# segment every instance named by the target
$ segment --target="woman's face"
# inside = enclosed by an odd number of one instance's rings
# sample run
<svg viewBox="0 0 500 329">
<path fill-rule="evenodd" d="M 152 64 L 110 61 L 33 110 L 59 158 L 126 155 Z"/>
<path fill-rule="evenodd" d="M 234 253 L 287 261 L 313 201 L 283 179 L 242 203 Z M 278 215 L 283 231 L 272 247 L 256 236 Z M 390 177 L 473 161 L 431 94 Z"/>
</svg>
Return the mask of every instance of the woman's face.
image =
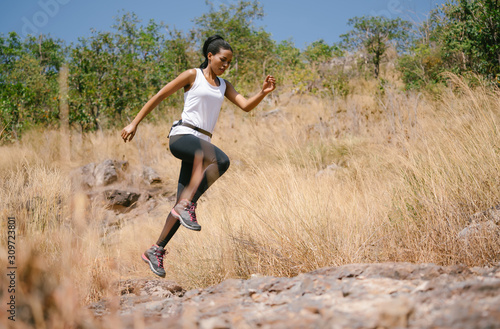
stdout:
<svg viewBox="0 0 500 329">
<path fill-rule="evenodd" d="M 216 75 L 220 75 L 224 73 L 224 72 L 229 66 L 232 60 L 233 54 L 231 50 L 221 49 L 217 54 L 213 55 L 212 53 L 208 53 L 209 65 Z"/>
</svg>

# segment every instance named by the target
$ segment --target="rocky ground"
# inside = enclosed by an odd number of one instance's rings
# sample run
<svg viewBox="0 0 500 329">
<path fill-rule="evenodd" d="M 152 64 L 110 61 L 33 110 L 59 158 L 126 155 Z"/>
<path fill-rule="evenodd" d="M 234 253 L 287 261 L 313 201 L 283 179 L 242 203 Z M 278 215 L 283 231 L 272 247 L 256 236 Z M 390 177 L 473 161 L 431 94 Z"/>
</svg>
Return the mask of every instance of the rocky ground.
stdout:
<svg viewBox="0 0 500 329">
<path fill-rule="evenodd" d="M 356 264 L 322 269 L 292 278 L 261 277 L 255 276 L 248 280 L 229 280 L 209 288 L 186 291 L 176 283 L 160 279 L 136 279 L 119 282 L 120 299 L 103 300 L 90 306 L 95 316 L 104 323 L 110 318 L 119 318 L 120 328 L 201 328 L 205 329 L 224 328 L 426 328 L 500 328 L 500 266 L 491 268 L 443 267 L 431 264 L 386 263 L 382 264 Z M 149 212 L 163 199 L 173 197 L 172 189 L 162 183 L 158 175 L 149 167 L 128 169 L 128 163 L 114 160 L 107 160 L 97 164 L 92 163 L 77 169 L 73 175 L 73 186 L 83 189 L 93 203 L 100 204 L 107 209 L 110 215 L 103 222 L 103 231 L 107 234 L 119 229 L 123 222 L 131 220 L 140 213 Z M 460 232 L 459 238 L 468 240 L 484 230 L 500 232 L 500 205 L 471 216 L 469 225 Z"/>
<path fill-rule="evenodd" d="M 90 307 L 96 316 L 104 320 L 115 310 L 126 327 L 133 328 L 137 321 L 137 315 L 142 314 L 146 328 L 331 328 L 500 328 L 500 267 L 484 268 L 469 268 L 462 266 L 443 267 L 432 264 L 384 263 L 380 264 L 357 264 L 326 268 L 291 278 L 256 277 L 246 280 L 230 279 L 210 288 L 185 291 L 175 283 L 164 280 L 128 280 L 120 283 L 121 295 L 119 305 L 112 307 L 112 302 L 104 300 L 94 304 Z"/>
</svg>

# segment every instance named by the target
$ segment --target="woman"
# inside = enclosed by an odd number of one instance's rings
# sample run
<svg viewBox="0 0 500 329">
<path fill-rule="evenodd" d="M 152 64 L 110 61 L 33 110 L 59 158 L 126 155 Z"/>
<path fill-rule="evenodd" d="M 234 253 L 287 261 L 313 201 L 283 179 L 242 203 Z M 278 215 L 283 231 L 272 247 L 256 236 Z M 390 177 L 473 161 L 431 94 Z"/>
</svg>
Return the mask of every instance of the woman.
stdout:
<svg viewBox="0 0 500 329">
<path fill-rule="evenodd" d="M 203 47 L 203 53 L 205 60 L 198 69 L 191 69 L 184 72 L 164 87 L 147 102 L 132 122 L 122 130 L 121 136 L 125 142 L 132 140 L 135 135 L 139 122 L 163 100 L 178 90 L 184 87 L 184 107 L 181 120 L 175 123 L 171 130 L 169 146 L 173 155 L 182 161 L 178 184 L 177 201 L 167 218 L 162 231 L 155 245 L 144 252 L 142 259 L 149 264 L 152 271 L 159 276 L 164 277 L 165 273 L 163 262 L 166 246 L 181 224 L 189 229 L 197 231 L 202 230 L 196 219 L 195 209 L 199 198 L 229 167 L 229 159 L 225 153 L 211 143 L 211 137 L 220 111 L 224 96 L 244 111 L 249 112 L 259 104 L 267 94 L 275 90 L 275 78 L 269 75 L 265 78 L 262 89 L 259 93 L 248 99 L 237 92 L 230 82 L 219 78 L 230 65 L 233 55 L 233 49 L 221 36 L 213 35 L 206 40 Z M 197 168 L 196 162 L 202 162 L 202 168 Z M 200 179 L 191 179 L 199 172 Z"/>
</svg>

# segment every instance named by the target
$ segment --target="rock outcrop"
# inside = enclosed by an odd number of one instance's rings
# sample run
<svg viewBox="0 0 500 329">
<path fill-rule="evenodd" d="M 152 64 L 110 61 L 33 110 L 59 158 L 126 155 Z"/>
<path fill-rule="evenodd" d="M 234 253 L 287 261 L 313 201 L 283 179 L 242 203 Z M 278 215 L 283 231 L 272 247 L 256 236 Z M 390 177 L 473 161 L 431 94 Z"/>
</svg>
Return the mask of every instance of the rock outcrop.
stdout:
<svg viewBox="0 0 500 329">
<path fill-rule="evenodd" d="M 121 161 L 108 159 L 98 163 L 90 163 L 75 169 L 70 174 L 73 193 L 78 194 L 84 200 L 84 204 L 89 212 L 91 208 L 100 210 L 101 236 L 106 237 L 106 241 L 113 241 L 111 233 L 117 231 L 126 223 L 141 217 L 148 216 L 163 204 L 174 202 L 177 187 L 164 182 L 158 173 L 153 168 L 143 165 L 130 167 L 128 161 Z"/>
<path fill-rule="evenodd" d="M 72 174 L 72 181 L 74 186 L 80 186 L 87 189 L 90 188 L 105 186 L 112 184 L 118 180 L 118 174 L 117 169 L 124 171 L 128 166 L 128 162 L 124 161 L 117 161 L 108 159 L 100 163 L 90 163 L 84 166 L 77 168 Z"/>
<path fill-rule="evenodd" d="M 122 207 L 127 208 L 133 206 L 139 199 L 142 194 L 134 192 L 129 191 L 115 190 L 105 190 L 104 193 L 110 208 L 117 207 Z"/>
<path fill-rule="evenodd" d="M 464 266 L 443 267 L 431 264 L 385 263 L 381 264 L 355 264 L 321 269 L 291 278 L 261 277 L 256 276 L 248 280 L 230 279 L 210 288 L 184 291 L 176 284 L 165 280 L 128 280 L 120 284 L 122 294 L 118 311 L 125 326 L 133 327 L 138 313 L 142 313 L 147 328 L 273 328 L 456 328 L 500 328 L 500 267 L 486 268 L 468 268 Z M 102 301 L 91 306 L 97 317 L 106 317 L 110 310 L 109 301 Z"/>
<path fill-rule="evenodd" d="M 484 211 L 476 213 L 469 217 L 469 225 L 459 232 L 458 237 L 459 239 L 468 240 L 478 235 L 481 235 L 482 232 L 491 232 L 496 233 L 499 238 L 500 236 L 500 205 L 497 205 Z"/>
</svg>

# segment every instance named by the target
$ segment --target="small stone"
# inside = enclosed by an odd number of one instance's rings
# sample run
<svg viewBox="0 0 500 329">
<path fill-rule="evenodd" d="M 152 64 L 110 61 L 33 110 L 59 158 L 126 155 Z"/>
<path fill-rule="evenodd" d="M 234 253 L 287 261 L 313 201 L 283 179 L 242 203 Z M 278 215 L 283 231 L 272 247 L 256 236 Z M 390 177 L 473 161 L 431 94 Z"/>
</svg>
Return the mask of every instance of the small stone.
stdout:
<svg viewBox="0 0 500 329">
<path fill-rule="evenodd" d="M 281 109 L 277 108 L 275 109 L 274 109 L 270 111 L 266 112 L 261 115 L 264 117 L 275 116 L 281 113 Z"/>
<path fill-rule="evenodd" d="M 315 176 L 318 177 L 322 177 L 320 176 L 332 174 L 341 169 L 342 169 L 342 167 L 334 163 L 329 165 L 324 169 L 317 172 Z"/>
<path fill-rule="evenodd" d="M 431 288 L 429 286 L 429 281 L 425 281 L 418 286 L 411 292 L 412 294 L 420 292 L 424 292 L 430 290 Z"/>
<path fill-rule="evenodd" d="M 152 168 L 147 166 L 143 166 L 142 176 L 145 182 L 149 184 L 149 185 L 160 184 L 162 181 L 158 173 Z"/>
</svg>

